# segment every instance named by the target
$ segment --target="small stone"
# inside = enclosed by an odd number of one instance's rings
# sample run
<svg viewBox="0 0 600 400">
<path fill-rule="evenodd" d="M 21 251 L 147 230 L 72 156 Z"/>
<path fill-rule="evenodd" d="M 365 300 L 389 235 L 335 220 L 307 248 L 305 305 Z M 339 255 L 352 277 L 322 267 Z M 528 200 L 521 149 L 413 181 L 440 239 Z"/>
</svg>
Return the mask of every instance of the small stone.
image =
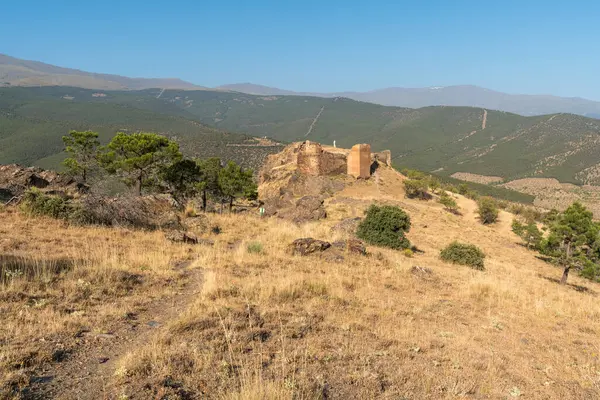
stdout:
<svg viewBox="0 0 600 400">
<path fill-rule="evenodd" d="M 106 363 L 109 359 L 108 357 L 99 357 L 98 360 L 99 363 L 102 364 Z"/>
</svg>

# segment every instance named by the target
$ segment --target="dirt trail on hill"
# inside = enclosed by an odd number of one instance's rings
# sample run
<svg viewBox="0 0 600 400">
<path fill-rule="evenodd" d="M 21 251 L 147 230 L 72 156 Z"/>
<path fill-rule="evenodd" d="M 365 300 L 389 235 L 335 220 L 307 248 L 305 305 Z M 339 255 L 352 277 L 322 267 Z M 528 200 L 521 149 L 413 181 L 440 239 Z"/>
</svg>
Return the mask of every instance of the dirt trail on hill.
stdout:
<svg viewBox="0 0 600 400">
<path fill-rule="evenodd" d="M 482 130 L 484 130 L 486 129 L 487 121 L 487 110 L 484 109 L 483 117 L 482 122 Z"/>
<path fill-rule="evenodd" d="M 203 270 L 197 266 L 197 262 L 191 262 L 178 267 L 189 278 L 183 288 L 172 297 L 154 300 L 131 318 L 122 322 L 108 334 L 89 334 L 89 339 L 73 351 L 64 362 L 55 363 L 41 375 L 33 378 L 29 391 L 26 395 L 25 399 L 72 399 L 85 400 L 118 398 L 118 394 L 113 386 L 115 370 L 120 359 L 133 349 L 149 342 L 172 320 L 178 317 L 200 294 L 204 281 Z"/>
<path fill-rule="evenodd" d="M 306 137 L 307 136 L 311 133 L 314 128 L 314 127 L 322 113 L 323 113 L 325 106 L 322 106 L 320 110 L 314 119 L 309 128 L 307 132 L 304 136 Z"/>
</svg>

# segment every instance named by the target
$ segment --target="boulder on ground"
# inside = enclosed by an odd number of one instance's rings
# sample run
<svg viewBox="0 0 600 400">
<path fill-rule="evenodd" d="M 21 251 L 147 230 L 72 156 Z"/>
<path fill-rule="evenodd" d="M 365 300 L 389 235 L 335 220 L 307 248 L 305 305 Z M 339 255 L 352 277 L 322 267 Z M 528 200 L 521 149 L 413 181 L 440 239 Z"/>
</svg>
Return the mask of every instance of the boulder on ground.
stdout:
<svg viewBox="0 0 600 400">
<path fill-rule="evenodd" d="M 332 245 L 328 242 L 311 238 L 301 238 L 293 241 L 294 242 L 290 245 L 291 253 L 294 255 L 300 255 L 304 256 L 318 252 L 322 252 L 328 249 Z"/>
<path fill-rule="evenodd" d="M 301 223 L 311 221 L 316 221 L 321 219 L 326 218 L 327 215 L 324 206 L 324 201 L 321 197 L 315 196 L 304 196 L 297 201 L 295 209 L 292 214 L 292 220 L 297 223 Z"/>
</svg>

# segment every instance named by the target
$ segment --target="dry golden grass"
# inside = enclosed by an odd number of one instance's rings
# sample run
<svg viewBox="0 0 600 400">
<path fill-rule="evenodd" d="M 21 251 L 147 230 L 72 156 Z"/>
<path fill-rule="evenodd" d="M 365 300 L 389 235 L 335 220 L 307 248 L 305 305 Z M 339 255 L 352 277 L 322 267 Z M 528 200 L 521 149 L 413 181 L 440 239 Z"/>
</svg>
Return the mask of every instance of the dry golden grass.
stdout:
<svg viewBox="0 0 600 400">
<path fill-rule="evenodd" d="M 28 218 L 11 209 L 0 211 L 0 307 L 3 319 L 0 328 L 0 386 L 0 397 L 7 394 L 8 389 L 27 385 L 29 372 L 62 357 L 78 346 L 80 339 L 76 337 L 83 332 L 98 333 L 108 332 L 128 313 L 133 313 L 153 299 L 169 295 L 181 285 L 184 279 L 178 280 L 179 273 L 173 270 L 174 262 L 190 257 L 187 248 L 166 243 L 162 232 L 146 233 L 119 229 L 70 227 L 59 221 L 44 218 L 34 219 Z"/>
<path fill-rule="evenodd" d="M 120 361 L 121 389 L 130 396 L 144 398 L 135 382 L 159 382 L 169 375 L 190 392 L 213 398 L 409 398 L 430 399 L 527 397 L 545 399 L 595 399 L 600 392 L 597 334 L 600 330 L 600 310 L 595 293 L 599 286 L 574 277 L 573 282 L 590 288 L 586 294 L 560 286 L 543 277 L 558 277 L 561 272 L 539 260 L 521 246 L 510 231 L 511 215 L 502 212 L 499 224 L 489 227 L 477 223 L 474 202 L 460 197 L 463 216 L 449 214 L 436 204 L 402 199 L 396 185 L 384 186 L 397 177 L 381 176 L 377 189 L 383 201 L 396 202 L 409 210 L 414 222 L 409 239 L 426 253 L 407 258 L 400 252 L 371 248 L 371 257 L 347 256 L 343 263 L 333 264 L 313 257 L 289 257 L 286 247 L 295 238 L 308 236 L 333 241 L 330 227 L 340 218 L 358 214 L 369 204 L 374 182 L 362 182 L 340 195 L 342 200 L 329 202 L 329 221 L 298 227 L 282 221 L 230 216 L 213 217 L 225 229 L 215 248 L 204 248 L 199 256 L 207 271 L 204 293 L 150 345 L 134 350 Z M 477 244 L 487 253 L 485 273 L 439 261 L 439 249 L 455 239 Z M 245 244 L 250 240 L 263 243 L 264 254 L 248 254 Z M 432 275 L 413 274 L 410 269 L 416 265 L 432 269 Z M 225 250 L 226 243 L 242 240 L 236 250 Z M 350 191 L 355 198 L 343 200 Z M 368 200 L 360 201 L 362 192 Z M 166 389 L 154 387 L 156 393 Z"/>
<path fill-rule="evenodd" d="M 458 197 L 463 216 L 449 214 L 438 203 L 404 199 L 400 176 L 383 169 L 373 180 L 355 183 L 327 202 L 328 220 L 299 226 L 278 219 L 261 219 L 256 216 L 214 215 L 209 218 L 223 229 L 212 247 L 194 247 L 195 265 L 204 269 L 203 289 L 191 299 L 185 310 L 172 318 L 150 338 L 132 347 L 114 364 L 110 385 L 115 392 L 132 399 L 163 398 L 272 399 L 307 399 L 320 398 L 503 399 L 517 397 L 540 399 L 592 399 L 600 396 L 600 365 L 599 361 L 600 305 L 596 294 L 600 286 L 573 276 L 570 283 L 588 287 L 585 293 L 544 278 L 559 278 L 561 271 L 535 258 L 535 254 L 518 244 L 518 238 L 510 232 L 511 215 L 501 211 L 499 223 L 486 227 L 477 222 L 474 202 Z M 370 256 L 346 255 L 344 262 L 334 263 L 315 257 L 290 256 L 287 245 L 299 236 L 334 241 L 342 236 L 330 230 L 340 219 L 360 215 L 376 196 L 379 201 L 401 205 L 414 221 L 408 238 L 421 250 L 409 258 L 400 252 L 370 247 Z M 478 245 L 486 254 L 486 271 L 482 272 L 440 261 L 439 250 L 455 239 Z M 131 232 L 124 236 L 131 249 L 150 249 L 149 243 L 165 243 L 156 233 Z M 150 270 L 158 278 L 173 273 L 160 267 L 174 257 L 186 257 L 187 246 L 168 248 Z M 61 228 L 87 235 L 118 237 L 122 232 L 97 229 Z M 29 225 L 31 230 L 46 225 L 9 214 L 12 224 Z M 41 333 L 34 322 L 28 322 L 31 338 Z M 248 251 L 248 243 L 261 243 L 262 252 Z M 131 269 L 142 254 L 127 255 Z M 413 265 L 428 268 L 432 273 L 413 272 Z M 110 316 L 112 305 L 97 306 Z M 61 248 L 70 241 L 61 234 Z"/>
</svg>

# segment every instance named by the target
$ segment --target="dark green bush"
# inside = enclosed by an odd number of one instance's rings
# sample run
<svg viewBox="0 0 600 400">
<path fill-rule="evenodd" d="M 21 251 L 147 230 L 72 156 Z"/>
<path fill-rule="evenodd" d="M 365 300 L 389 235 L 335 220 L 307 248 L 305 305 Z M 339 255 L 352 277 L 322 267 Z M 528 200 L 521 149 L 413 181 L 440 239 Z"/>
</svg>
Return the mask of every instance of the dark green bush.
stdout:
<svg viewBox="0 0 600 400">
<path fill-rule="evenodd" d="M 22 210 L 30 214 L 38 216 L 46 216 L 59 219 L 70 219 L 76 208 L 67 198 L 58 196 L 48 195 L 36 188 L 31 188 L 24 194 L 22 206 Z"/>
<path fill-rule="evenodd" d="M 456 264 L 466 265 L 478 270 L 484 270 L 484 261 L 485 255 L 477 246 L 469 244 L 465 244 L 454 241 L 442 250 L 440 254 L 442 260 Z"/>
<path fill-rule="evenodd" d="M 491 224 L 496 222 L 498 218 L 499 213 L 497 203 L 493 198 L 489 197 L 483 197 L 478 200 L 478 212 L 480 220 L 483 224 Z"/>
<path fill-rule="evenodd" d="M 366 217 L 359 225 L 356 233 L 359 238 L 364 240 L 369 244 L 397 249 L 404 249 L 410 247 L 410 243 L 404 233 L 409 231 L 411 225 L 409 215 L 398 207 L 392 206 L 383 206 L 371 205 L 366 212 Z"/>
</svg>

